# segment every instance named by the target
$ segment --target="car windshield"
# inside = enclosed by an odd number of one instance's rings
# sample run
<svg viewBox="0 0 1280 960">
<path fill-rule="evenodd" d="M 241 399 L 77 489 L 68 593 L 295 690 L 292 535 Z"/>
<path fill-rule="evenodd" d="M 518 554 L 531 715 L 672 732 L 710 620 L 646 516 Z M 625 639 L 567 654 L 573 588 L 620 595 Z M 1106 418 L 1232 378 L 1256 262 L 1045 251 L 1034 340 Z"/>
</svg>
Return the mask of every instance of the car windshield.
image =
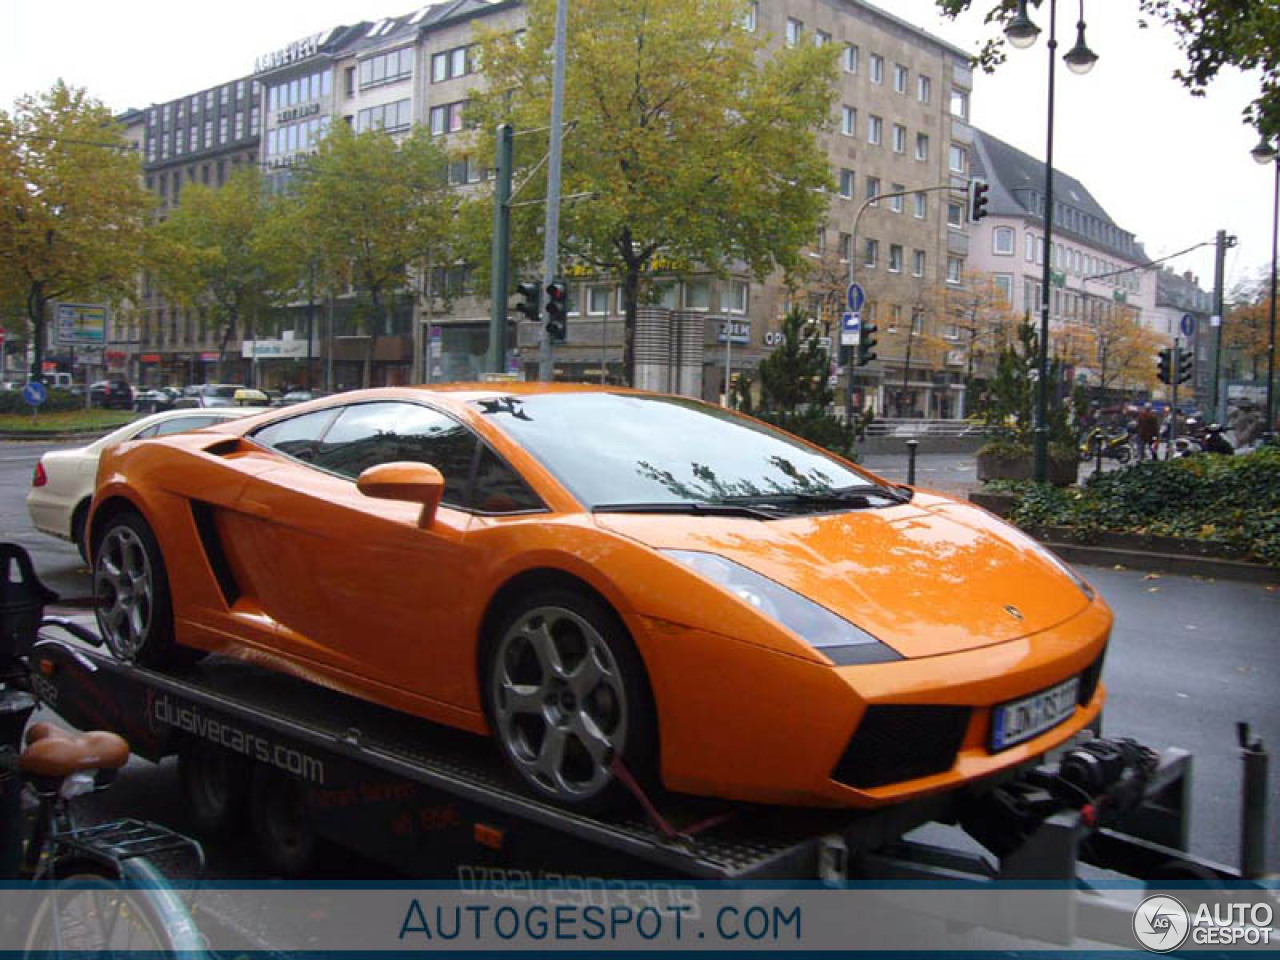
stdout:
<svg viewBox="0 0 1280 960">
<path fill-rule="evenodd" d="M 684 504 L 758 504 L 778 509 L 788 506 L 805 510 L 831 508 L 833 496 L 851 489 L 897 495 L 892 489 L 873 485 L 874 479 L 773 429 L 725 410 L 684 399 L 600 392 L 511 396 L 475 401 L 474 407 L 538 459 L 589 509 L 662 507 Z"/>
</svg>

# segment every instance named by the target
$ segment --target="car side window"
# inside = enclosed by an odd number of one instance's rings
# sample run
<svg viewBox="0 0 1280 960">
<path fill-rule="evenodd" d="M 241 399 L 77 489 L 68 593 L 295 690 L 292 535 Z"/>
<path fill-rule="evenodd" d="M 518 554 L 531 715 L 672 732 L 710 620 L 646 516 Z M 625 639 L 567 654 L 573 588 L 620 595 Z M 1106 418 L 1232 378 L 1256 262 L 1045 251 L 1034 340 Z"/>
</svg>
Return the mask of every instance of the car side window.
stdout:
<svg viewBox="0 0 1280 960">
<path fill-rule="evenodd" d="M 334 418 L 336 410 L 326 409 L 275 422 L 257 430 L 251 436 L 257 442 L 292 457 L 314 463 L 318 441 Z"/>
<path fill-rule="evenodd" d="M 356 404 L 346 407 L 324 435 L 313 462 L 316 466 L 354 479 L 371 466 L 394 461 L 414 461 L 428 463 L 436 467 L 446 479 L 442 502 L 455 507 L 466 507 L 473 460 L 478 441 L 475 435 L 457 421 L 435 410 L 416 404 L 392 401 Z"/>
<path fill-rule="evenodd" d="M 159 436 L 190 431 L 200 429 L 222 421 L 220 418 L 205 416 L 196 416 L 194 417 L 180 417 L 163 421 L 144 433 L 149 436 Z"/>
<path fill-rule="evenodd" d="M 481 451 L 473 488 L 472 503 L 475 510 L 482 513 L 497 514 L 543 510 L 544 506 L 541 500 L 515 471 L 488 448 L 484 447 Z"/>
</svg>

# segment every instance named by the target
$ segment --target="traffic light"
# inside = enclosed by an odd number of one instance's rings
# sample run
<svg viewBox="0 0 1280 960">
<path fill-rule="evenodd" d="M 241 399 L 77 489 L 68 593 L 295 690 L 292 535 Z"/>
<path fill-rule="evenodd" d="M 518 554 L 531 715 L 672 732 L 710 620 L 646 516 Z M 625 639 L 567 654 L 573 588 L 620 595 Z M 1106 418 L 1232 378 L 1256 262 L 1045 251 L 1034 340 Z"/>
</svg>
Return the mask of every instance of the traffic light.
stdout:
<svg viewBox="0 0 1280 960">
<path fill-rule="evenodd" d="M 1173 364 L 1172 357 L 1172 348 L 1164 348 L 1159 352 L 1157 361 L 1158 371 L 1158 379 L 1163 383 L 1168 384 L 1172 384 L 1172 368 Z"/>
<path fill-rule="evenodd" d="M 877 342 L 873 335 L 877 332 L 878 328 L 875 324 L 864 322 L 861 326 L 860 336 L 857 348 L 856 366 L 864 366 L 874 361 L 877 357 L 875 350 Z"/>
<path fill-rule="evenodd" d="M 1180 349 L 1178 352 L 1177 383 L 1181 384 L 1186 383 L 1191 380 L 1193 369 L 1193 356 L 1191 350 L 1184 350 Z"/>
<path fill-rule="evenodd" d="M 975 223 L 987 216 L 986 206 L 988 202 L 989 184 L 985 180 L 977 179 L 971 179 L 968 186 L 969 202 L 969 221 Z"/>
<path fill-rule="evenodd" d="M 567 286 L 563 281 L 557 280 L 546 285 L 547 302 L 546 307 L 546 330 L 550 341 L 554 343 L 564 342 L 567 336 Z"/>
<path fill-rule="evenodd" d="M 536 282 L 528 282 L 517 285 L 517 293 L 521 300 L 516 306 L 516 312 L 522 315 L 527 321 L 538 322 L 540 315 L 540 303 L 541 285 Z"/>
</svg>

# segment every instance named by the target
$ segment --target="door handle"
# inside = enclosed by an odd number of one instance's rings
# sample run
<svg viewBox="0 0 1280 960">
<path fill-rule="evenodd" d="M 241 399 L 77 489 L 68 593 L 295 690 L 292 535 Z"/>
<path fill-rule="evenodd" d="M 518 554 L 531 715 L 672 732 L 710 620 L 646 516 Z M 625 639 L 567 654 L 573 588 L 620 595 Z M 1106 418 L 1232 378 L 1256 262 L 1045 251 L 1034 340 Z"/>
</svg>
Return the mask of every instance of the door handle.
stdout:
<svg viewBox="0 0 1280 960">
<path fill-rule="evenodd" d="M 237 506 L 246 513 L 259 518 L 268 519 L 273 515 L 273 510 L 270 505 L 256 501 L 250 500 L 242 500 Z"/>
</svg>

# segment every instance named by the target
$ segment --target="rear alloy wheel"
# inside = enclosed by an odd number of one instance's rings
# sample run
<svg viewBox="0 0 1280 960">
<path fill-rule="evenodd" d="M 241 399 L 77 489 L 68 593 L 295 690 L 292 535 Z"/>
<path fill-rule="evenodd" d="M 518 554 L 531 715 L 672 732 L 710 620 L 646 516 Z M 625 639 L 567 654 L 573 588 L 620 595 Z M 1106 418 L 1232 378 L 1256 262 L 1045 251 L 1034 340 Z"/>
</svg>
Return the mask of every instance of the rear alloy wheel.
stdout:
<svg viewBox="0 0 1280 960">
<path fill-rule="evenodd" d="M 97 620 L 103 637 L 113 654 L 120 660 L 148 665 L 158 665 L 175 659 L 172 610 L 167 576 L 157 543 L 147 523 L 137 513 L 125 512 L 111 518 L 94 551 L 94 595 L 97 601 Z"/>
<path fill-rule="evenodd" d="M 567 591 L 548 591 L 525 599 L 497 634 L 489 664 L 487 688 L 491 719 L 506 758 L 521 778 L 539 794 L 559 804 L 582 809 L 599 809 L 614 804 L 624 793 L 614 769 L 615 758 L 622 758 L 635 775 L 646 777 L 654 756 L 656 741 L 651 697 L 642 663 L 624 630 L 607 608 L 591 598 Z"/>
</svg>

